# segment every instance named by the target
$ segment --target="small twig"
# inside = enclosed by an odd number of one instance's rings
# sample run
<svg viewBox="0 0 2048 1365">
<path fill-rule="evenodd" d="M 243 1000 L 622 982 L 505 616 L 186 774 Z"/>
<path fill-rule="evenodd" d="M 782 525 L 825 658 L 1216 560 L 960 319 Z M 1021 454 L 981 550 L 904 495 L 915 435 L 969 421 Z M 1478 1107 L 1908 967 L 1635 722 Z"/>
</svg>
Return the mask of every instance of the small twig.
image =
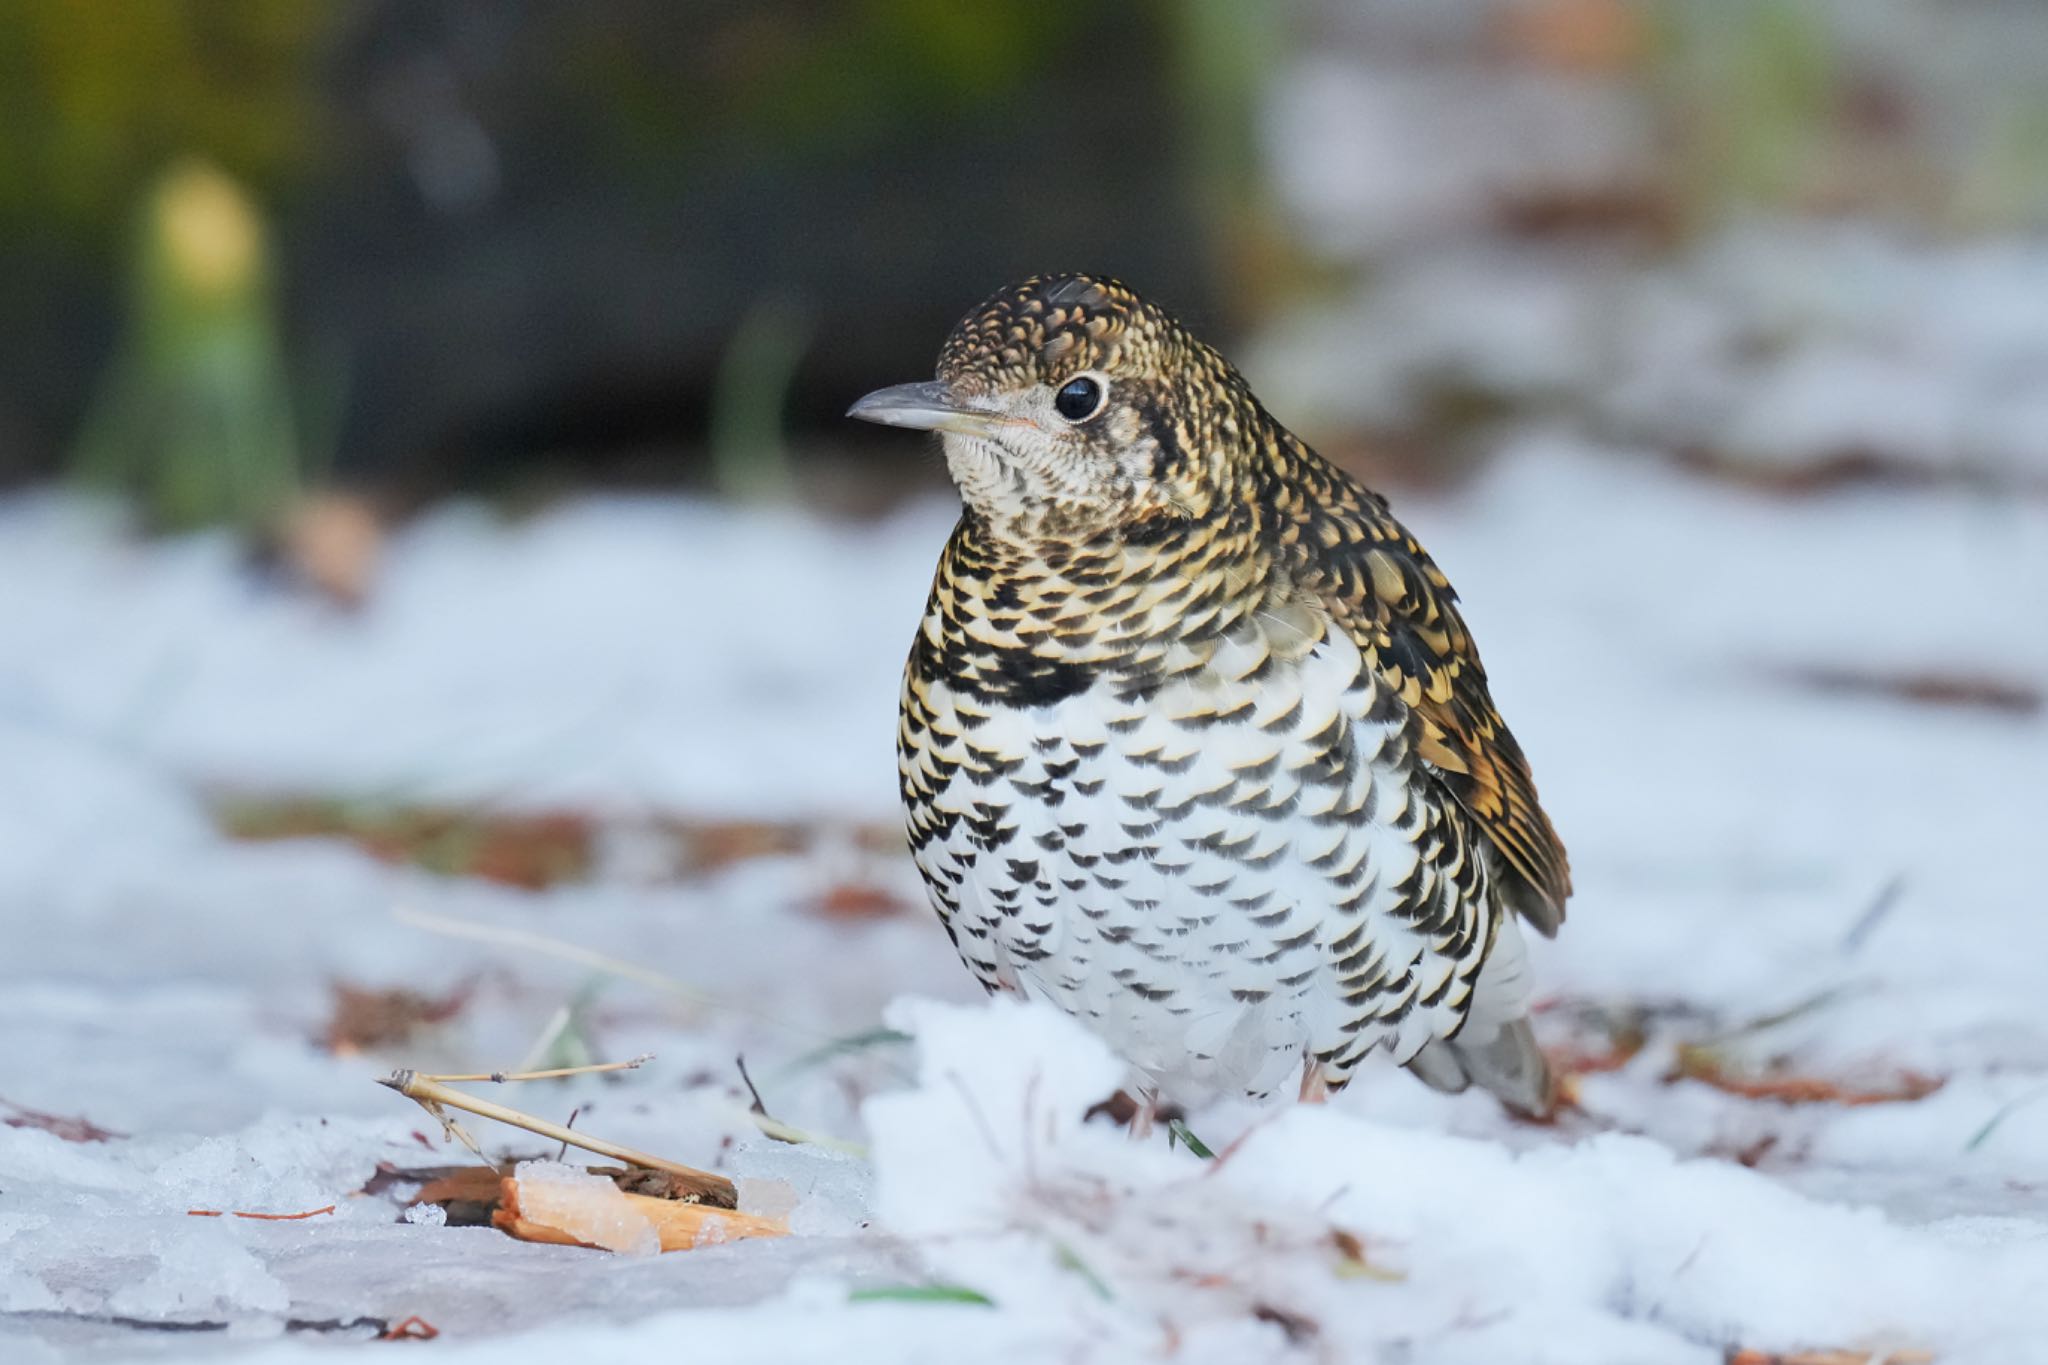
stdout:
<svg viewBox="0 0 2048 1365">
<path fill-rule="evenodd" d="M 721 1005 L 725 1003 L 705 993 L 652 970 L 561 939 L 526 930 L 479 923 L 455 917 L 423 912 L 402 905 L 393 907 L 392 916 L 399 923 L 449 937 L 523 948 L 628 979 L 701 1005 Z"/>
<path fill-rule="evenodd" d="M 571 1005 L 564 1004 L 557 1007 L 523 1060 L 520 1069 L 529 1070 L 539 1067 L 573 1022 L 573 1010 Z"/>
<path fill-rule="evenodd" d="M 295 1221 L 335 1213 L 336 1206 L 331 1204 L 320 1208 L 295 1213 L 272 1213 L 223 1210 L 189 1209 L 186 1216 L 207 1217 L 231 1216 L 244 1219 L 268 1221 Z"/>
<path fill-rule="evenodd" d="M 1230 1141 L 1221 1151 L 1216 1153 L 1208 1166 L 1201 1171 L 1199 1178 L 1206 1179 L 1232 1164 L 1251 1139 L 1265 1128 L 1277 1122 L 1291 1110 L 1273 1107 Z"/>
<path fill-rule="evenodd" d="M 730 1206 L 736 1201 L 736 1189 L 730 1180 L 718 1175 L 571 1131 L 568 1127 L 460 1092 L 409 1070 L 400 1070 L 380 1082 L 423 1105 L 475 1150 L 474 1143 L 438 1111 L 440 1106 L 453 1107 L 636 1166 L 667 1173 L 698 1197 Z"/>
<path fill-rule="evenodd" d="M 575 1106 L 572 1110 L 564 1126 L 572 1130 L 575 1122 L 580 1115 L 581 1106 Z M 556 1160 L 560 1162 L 566 1158 L 567 1148 L 567 1142 L 560 1144 Z"/>
<path fill-rule="evenodd" d="M 787 1078 L 841 1056 L 855 1054 L 886 1046 L 891 1047 L 908 1044 L 913 1041 L 911 1035 L 886 1027 L 877 1027 L 828 1042 L 786 1064 L 771 1076 L 771 1082 Z M 912 1076 L 910 1069 L 897 1060 L 885 1058 L 885 1065 L 906 1079 Z"/>
<path fill-rule="evenodd" d="M 519 1082 L 559 1078 L 578 1075 L 605 1073 L 636 1069 L 654 1059 L 655 1054 L 647 1053 L 626 1061 L 531 1071 L 452 1074 L 418 1074 L 415 1079 L 440 1083 L 496 1083 Z"/>
<path fill-rule="evenodd" d="M 865 1160 L 869 1154 L 868 1149 L 862 1144 L 804 1130 L 751 1109 L 743 1110 L 735 1106 L 732 1111 L 734 1115 L 750 1123 L 766 1136 L 787 1143 L 814 1146 L 838 1152 Z"/>
<path fill-rule="evenodd" d="M 1707 1049 L 1713 1049 L 1734 1041 L 1762 1033 L 1822 1009 L 1851 994 L 1852 988 L 1844 984 L 1823 989 L 1788 1006 L 1733 1025 L 1690 1046 Z"/>
<path fill-rule="evenodd" d="M 737 1069 L 751 1097 L 751 1112 L 762 1117 L 768 1117 L 768 1112 L 759 1090 L 749 1075 L 743 1054 L 736 1054 L 735 1061 Z"/>
<path fill-rule="evenodd" d="M 2004 1122 L 2018 1111 L 2048 1096 L 2048 1086 L 2043 1086 L 2023 1093 L 2000 1107 L 1976 1132 L 1967 1142 L 1963 1150 L 1967 1152 L 1974 1151 L 1983 1145 Z"/>
<path fill-rule="evenodd" d="M 1842 937 L 1840 948 L 1845 957 L 1857 953 L 1877 927 L 1899 904 L 1907 879 L 1904 873 L 1896 873 L 1879 890 L 1871 903 L 1858 917 Z"/>
<path fill-rule="evenodd" d="M 392 917 L 403 925 L 454 938 L 520 948 L 636 982 L 701 1007 L 745 1016 L 792 1037 L 829 1042 L 815 1031 L 799 1028 L 775 1016 L 700 989 L 647 968 L 565 940 L 526 930 L 497 926 L 415 910 L 402 905 L 393 907 Z"/>
<path fill-rule="evenodd" d="M 1078 1275 L 1102 1302 L 1112 1302 L 1116 1297 L 1107 1283 L 1065 1242 L 1055 1241 L 1053 1247 L 1057 1263 L 1062 1267 Z"/>
</svg>

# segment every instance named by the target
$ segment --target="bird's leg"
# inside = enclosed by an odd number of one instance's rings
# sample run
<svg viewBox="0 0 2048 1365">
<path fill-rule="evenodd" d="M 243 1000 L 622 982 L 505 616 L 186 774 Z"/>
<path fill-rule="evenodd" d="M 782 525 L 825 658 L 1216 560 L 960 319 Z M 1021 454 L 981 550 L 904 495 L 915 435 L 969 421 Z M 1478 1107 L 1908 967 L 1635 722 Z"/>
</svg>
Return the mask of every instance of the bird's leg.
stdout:
<svg viewBox="0 0 2048 1365">
<path fill-rule="evenodd" d="M 1101 1117 L 1126 1127 L 1129 1137 L 1136 1142 L 1150 1138 L 1161 1123 L 1169 1124 L 1185 1115 L 1178 1105 L 1161 1102 L 1156 1088 L 1133 1085 L 1090 1107 L 1084 1117 L 1085 1121 Z"/>
<path fill-rule="evenodd" d="M 1330 1091 L 1322 1063 L 1312 1057 L 1306 1059 L 1300 1085 L 1299 1100 L 1305 1104 L 1321 1104 L 1327 1101 Z"/>
<path fill-rule="evenodd" d="M 1158 1095 L 1157 1090 L 1147 1087 L 1137 1087 L 1135 1095 L 1136 1106 L 1128 1124 L 1128 1135 L 1132 1141 L 1143 1141 L 1152 1137 L 1159 1114 Z"/>
</svg>

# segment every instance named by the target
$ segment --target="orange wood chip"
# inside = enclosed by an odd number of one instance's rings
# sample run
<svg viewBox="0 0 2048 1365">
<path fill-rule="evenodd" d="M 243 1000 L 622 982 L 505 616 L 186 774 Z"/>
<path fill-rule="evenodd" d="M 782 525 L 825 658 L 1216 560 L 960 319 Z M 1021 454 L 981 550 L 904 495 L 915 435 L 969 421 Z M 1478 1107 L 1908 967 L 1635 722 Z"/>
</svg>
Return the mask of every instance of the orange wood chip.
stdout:
<svg viewBox="0 0 2048 1365">
<path fill-rule="evenodd" d="M 788 1235 L 784 1220 L 765 1218 L 702 1204 L 618 1192 L 615 1196 L 647 1221 L 658 1238 L 661 1252 L 680 1251 L 745 1239 Z M 555 1223 L 576 1221 L 573 1216 L 565 1217 L 560 1201 L 564 1192 L 559 1188 L 549 1188 L 549 1212 L 522 1204 L 519 1178 L 503 1176 L 493 1225 L 513 1236 L 529 1241 L 566 1245 L 596 1246 Z"/>
</svg>

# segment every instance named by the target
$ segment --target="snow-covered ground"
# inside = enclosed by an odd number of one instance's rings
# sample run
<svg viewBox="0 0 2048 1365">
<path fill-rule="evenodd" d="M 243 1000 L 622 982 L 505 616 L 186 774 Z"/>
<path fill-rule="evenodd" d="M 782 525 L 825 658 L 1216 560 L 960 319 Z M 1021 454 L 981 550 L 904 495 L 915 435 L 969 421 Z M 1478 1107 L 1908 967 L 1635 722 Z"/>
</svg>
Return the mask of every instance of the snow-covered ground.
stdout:
<svg viewBox="0 0 2048 1365">
<path fill-rule="evenodd" d="M 1636 251 L 1470 238 L 1393 255 L 1361 284 L 1276 328 L 1248 361 L 1262 394 L 1316 423 L 1404 431 L 1447 401 L 1565 413 L 1611 439 L 1645 442 L 1781 478 L 1816 477 L 1850 464 L 1916 477 L 1966 477 L 1994 487 L 2048 488 L 2048 242 L 2022 240 L 1927 242 L 1915 233 L 1854 221 L 1828 224 L 1760 220 L 1712 234 L 1669 261 L 1647 264 Z"/>
<path fill-rule="evenodd" d="M 2048 1281 L 2048 922 L 2037 857 L 2048 819 L 2048 506 L 1941 486 L 1775 499 L 1695 480 L 1641 454 L 1525 431 L 1473 488 L 1399 507 L 1461 588 L 1491 673 L 1573 854 L 1579 890 L 1562 938 L 1539 949 L 1546 1043 L 1597 1054 L 1632 1027 L 1648 1038 L 1632 1061 L 1582 1079 L 1583 1109 L 1549 1130 L 1513 1124 L 1484 1096 L 1445 1097 L 1377 1068 L 1327 1109 L 1193 1115 L 1218 1164 L 1081 1121 L 1116 1078 L 1101 1049 L 1058 1017 L 979 1003 L 928 915 L 821 915 L 820 893 L 852 875 L 914 901 L 908 862 L 837 842 L 677 880 L 630 855 L 634 829 L 657 816 L 890 821 L 895 677 L 950 511 L 929 504 L 865 529 L 667 500 L 584 501 L 515 526 L 453 509 L 401 534 L 370 607 L 352 617 L 264 587 L 215 539 L 137 546 L 94 509 L 38 496 L 0 505 L 0 1099 L 123 1134 L 84 1144 L 32 1126 L 0 1126 L 0 1358 L 302 1358 L 417 1313 L 442 1331 L 433 1350 L 483 1361 L 913 1359 L 1717 1362 L 1728 1347 L 1921 1349 L 1953 1362 L 2048 1359 L 2040 1296 Z M 571 1001 L 597 1051 L 659 1058 L 627 1076 L 525 1086 L 510 1100 L 626 1144 L 797 1189 L 796 1236 L 644 1259 L 401 1221 L 397 1190 L 359 1196 L 378 1168 L 464 1160 L 419 1110 L 371 1081 L 396 1065 L 465 1071 L 513 1066 Z M 597 812 L 625 846 L 589 879 L 534 892 L 391 867 L 340 841 L 233 842 L 215 830 L 204 794 L 222 789 Z M 336 1057 L 323 1043 L 334 981 L 468 995 L 454 1017 L 394 1052 Z M 1871 1093 L 1939 1080 L 1923 1099 L 1856 1106 L 1754 1099 L 1670 1074 L 1689 1043 L 1735 1074 L 1808 1077 Z M 867 1146 L 865 1159 L 755 1136 L 732 1058 L 742 1052 L 776 1118 Z M 539 933 L 630 964 L 632 979 L 508 940 Z M 849 1296 L 934 1283 L 973 1291 L 987 1303 Z M 811 1053 L 891 1020 L 917 1041 Z M 300 1211 L 336 1212 L 289 1223 L 189 1216 L 188 1210 Z M 476 1121 L 492 1149 L 552 1156 L 546 1143 Z"/>
</svg>

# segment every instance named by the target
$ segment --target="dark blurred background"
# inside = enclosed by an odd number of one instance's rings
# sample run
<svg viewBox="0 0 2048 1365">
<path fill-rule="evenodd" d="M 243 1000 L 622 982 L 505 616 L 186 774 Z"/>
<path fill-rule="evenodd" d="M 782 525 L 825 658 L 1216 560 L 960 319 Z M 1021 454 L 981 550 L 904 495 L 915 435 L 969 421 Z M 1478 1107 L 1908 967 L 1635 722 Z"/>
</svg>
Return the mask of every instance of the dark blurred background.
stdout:
<svg viewBox="0 0 2048 1365">
<path fill-rule="evenodd" d="M 1192 25 L 1169 6 L 1101 7 L 1073 0 L 573 4 L 382 0 L 316 6 L 183 0 L 129 10 L 25 0 L 0 13 L 0 320 L 0 474 L 12 482 L 58 470 L 120 337 L 139 212 L 165 169 L 195 156 L 232 178 L 266 227 L 293 393 L 320 398 L 340 479 L 421 489 L 494 486 L 543 465 L 561 477 L 688 478 L 718 421 L 766 384 L 793 430 L 832 430 L 850 395 L 921 370 L 958 313 L 1013 273 L 1081 265 L 1123 271 L 1201 313 L 1231 292 L 1217 277 L 1224 226 L 1199 201 L 1191 109 Z"/>
<path fill-rule="evenodd" d="M 133 7 L 15 0 L 0 9 L 0 483 L 76 475 L 130 488 L 159 525 L 263 521 L 309 487 L 365 490 L 389 509 L 453 491 L 523 494 L 598 481 L 812 494 L 849 509 L 872 507 L 934 471 L 902 442 L 851 429 L 838 416 L 866 388 L 924 373 L 950 322 L 995 285 L 1032 270 L 1082 268 L 1121 274 L 1229 346 L 1340 456 L 1455 470 L 1463 432 L 1529 406 L 1614 418 L 1607 358 L 1546 372 L 1614 273 L 1679 259 L 1738 219 L 1878 222 L 1931 239 L 2034 232 L 2048 216 L 2048 13 L 2032 0 L 1484 0 L 1428 6 L 1377 0 L 1099 5 L 1067 0 L 541 3 L 537 0 L 159 0 Z M 1573 292 L 1561 321 L 1530 297 L 1475 316 L 1457 286 L 1511 296 L 1535 274 Z M 1402 301 L 1448 333 L 1429 346 L 1385 334 Z M 1697 440 L 1619 423 L 1674 449 Z M 1521 326 L 1535 355 L 1498 353 Z M 1837 449 L 1834 464 L 1870 463 L 1871 450 Z"/>
</svg>

